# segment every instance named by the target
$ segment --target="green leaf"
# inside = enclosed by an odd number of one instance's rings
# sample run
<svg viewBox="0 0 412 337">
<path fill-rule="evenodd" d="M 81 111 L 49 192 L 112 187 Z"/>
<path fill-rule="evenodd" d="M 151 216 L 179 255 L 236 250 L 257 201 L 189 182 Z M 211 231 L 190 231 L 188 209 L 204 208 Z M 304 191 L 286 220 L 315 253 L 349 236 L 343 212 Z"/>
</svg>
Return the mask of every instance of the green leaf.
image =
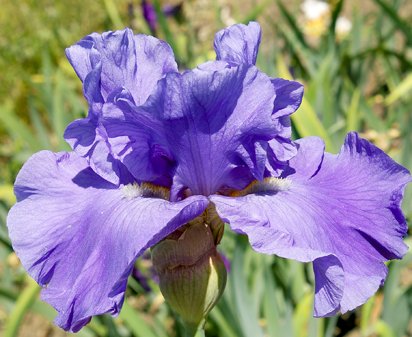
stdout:
<svg viewBox="0 0 412 337">
<path fill-rule="evenodd" d="M 314 296 L 312 291 L 309 291 L 303 296 L 298 304 L 293 315 L 293 319 L 295 335 L 297 337 L 305 337 L 308 335 L 308 331 L 309 321 L 311 317 L 313 306 Z"/>
<path fill-rule="evenodd" d="M 176 37 L 179 37 L 172 33 L 169 26 L 166 18 L 162 10 L 161 5 L 159 0 L 153 0 L 153 4 L 155 9 L 159 25 L 164 35 L 165 39 L 170 45 L 172 48 L 174 52 L 176 59 L 181 62 L 183 61 L 187 61 L 188 60 L 183 60 L 183 54 L 181 51 L 180 45 L 178 43 Z M 182 34 L 180 37 L 183 37 Z"/>
<path fill-rule="evenodd" d="M 372 311 L 375 301 L 375 297 L 373 297 L 367 301 L 361 308 L 360 327 L 361 333 L 366 336 L 368 334 L 368 330 L 370 327 L 371 317 Z"/>
<path fill-rule="evenodd" d="M 106 11 L 109 17 L 112 22 L 114 29 L 122 29 L 126 26 L 123 23 L 119 13 L 116 6 L 116 2 L 113 0 L 103 0 Z"/>
<path fill-rule="evenodd" d="M 295 37 L 304 48 L 309 48 L 306 42 L 303 32 L 299 29 L 299 25 L 292 14 L 291 15 L 285 6 L 284 7 L 283 1 L 277 0 L 276 2 L 281 13 L 286 20 L 290 29 L 293 31 Z"/>
<path fill-rule="evenodd" d="M 219 307 L 215 307 L 209 314 L 210 317 L 216 324 L 218 326 L 222 336 L 231 337 L 238 337 L 238 335 L 233 329 L 230 323 L 231 322 L 227 320 L 226 314 L 227 313 L 223 314 Z"/>
<path fill-rule="evenodd" d="M 412 44 L 412 26 L 406 22 L 401 18 L 396 10 L 390 5 L 384 1 L 382 0 L 375 0 L 375 4 L 376 2 L 381 8 L 393 22 L 397 28 L 403 32 L 408 42 L 408 44 Z"/>
<path fill-rule="evenodd" d="M 343 8 L 344 0 L 338 0 L 336 4 L 333 9 L 332 15 L 329 28 L 329 32 L 333 38 L 332 41 L 335 41 L 335 37 L 334 39 L 335 33 L 335 29 L 337 20 Z"/>
<path fill-rule="evenodd" d="M 380 320 L 378 321 L 377 321 L 374 327 L 374 331 L 376 332 L 378 336 L 383 337 L 397 337 L 390 326 L 388 324 L 381 320 Z"/>
<path fill-rule="evenodd" d="M 51 149 L 51 145 L 48 131 L 46 126 L 37 110 L 31 105 L 29 107 L 29 112 L 31 124 L 33 127 L 36 133 L 36 137 L 38 140 L 41 146 L 41 148 L 44 148 Z"/>
<path fill-rule="evenodd" d="M 400 99 L 403 98 L 410 98 L 410 95 L 408 95 L 409 91 L 411 91 L 412 89 L 412 73 L 409 73 L 403 81 L 397 85 L 385 99 L 385 104 L 388 106 L 396 102 Z"/>
<path fill-rule="evenodd" d="M 231 266 L 231 271 L 229 279 L 233 293 L 233 298 L 237 311 L 239 324 L 242 328 L 243 335 L 246 337 L 250 336 L 259 337 L 263 337 L 263 332 L 259 325 L 258 318 L 259 320 L 258 313 L 254 311 L 253 300 L 250 294 L 243 271 L 244 270 L 245 250 L 248 246 L 246 237 L 237 237 L 237 243 L 235 248 L 234 257 Z"/>
<path fill-rule="evenodd" d="M 265 271 L 264 279 L 266 286 L 266 288 L 263 306 L 263 310 L 267 325 L 267 331 L 269 336 L 286 337 L 293 336 L 292 311 L 291 304 L 284 301 L 279 301 L 278 298 L 283 295 L 281 293 L 276 287 L 276 283 L 274 279 L 269 264 Z"/>
<path fill-rule="evenodd" d="M 318 337 L 332 337 L 335 335 L 336 327 L 338 320 L 338 316 L 337 315 L 327 318 L 322 319 L 325 323 L 325 328 L 324 335 Z"/>
<path fill-rule="evenodd" d="M 319 118 L 327 131 L 336 123 L 338 111 L 339 111 L 336 96 L 337 89 L 335 91 L 336 83 L 335 78 L 339 76 L 337 73 L 338 65 L 336 61 L 337 55 L 332 48 L 324 57 L 322 63 L 318 68 L 316 73 L 313 75 L 308 83 L 306 92 L 305 99 L 311 102 L 313 107 L 318 114 Z"/>
<path fill-rule="evenodd" d="M 349 108 L 347 112 L 346 121 L 347 119 L 346 126 L 346 131 L 348 132 L 352 131 L 356 131 L 359 129 L 361 117 L 361 110 L 359 109 L 359 105 L 361 92 L 359 88 L 356 88 L 353 93 L 352 96 L 351 102 Z"/>
<path fill-rule="evenodd" d="M 334 147 L 333 143 L 328 134 L 326 130 L 323 126 L 315 111 L 309 102 L 303 97 L 302 103 L 300 107 L 297 112 L 292 115 L 292 120 L 298 132 L 301 137 L 313 136 L 317 136 L 322 138 L 325 142 L 326 150 L 330 152 L 334 151 Z"/>
<path fill-rule="evenodd" d="M 240 22 L 247 24 L 251 21 L 253 21 L 257 20 L 258 16 L 264 11 L 271 0 L 264 0 L 259 4 L 260 3 L 256 3 L 256 4 L 253 8 Z"/>
<path fill-rule="evenodd" d="M 17 300 L 13 310 L 10 315 L 6 323 L 4 333 L 4 337 L 17 337 L 20 326 L 25 315 L 37 298 L 40 291 L 40 288 L 35 281 L 30 278 L 27 278 L 27 286 L 20 295 Z"/>
<path fill-rule="evenodd" d="M 277 29 L 283 36 L 286 41 L 286 43 L 291 49 L 302 67 L 309 76 L 309 77 L 313 76 L 316 72 L 316 68 L 312 59 L 313 54 L 308 51 L 304 46 L 294 34 L 288 28 L 283 26 L 279 24 L 280 25 L 276 25 Z"/>
<path fill-rule="evenodd" d="M 53 96 L 53 110 L 48 112 L 51 113 L 52 124 L 53 126 L 53 130 L 60 138 L 64 133 L 64 131 L 67 125 L 65 118 L 64 108 L 63 108 L 65 104 L 70 96 L 67 95 L 68 89 L 64 77 L 60 71 L 57 71 L 55 78 L 55 86 Z"/>
<path fill-rule="evenodd" d="M 4 185 L 0 185 L 0 200 L 2 200 L 6 202 L 9 206 L 14 204 L 16 201 L 15 196 L 13 190 L 13 185 L 9 184 L 2 184 Z"/>
<path fill-rule="evenodd" d="M 124 321 L 132 333 L 137 337 L 157 337 L 156 333 L 153 330 L 149 323 L 144 319 L 140 313 L 136 311 L 125 301 L 123 305 L 122 310 L 119 315 L 119 319 Z"/>
<path fill-rule="evenodd" d="M 6 130 L 9 135 L 16 140 L 22 140 L 25 144 L 29 146 L 33 152 L 41 148 L 41 147 L 37 139 L 34 135 L 32 131 L 25 122 L 21 119 L 15 114 L 13 105 L 9 101 L 5 101 L 7 102 L 0 107 L 0 122 Z"/>
<path fill-rule="evenodd" d="M 389 265 L 389 273 L 384 288 L 384 296 L 382 320 L 389 325 L 396 336 L 404 335 L 407 331 L 411 315 L 408 303 L 408 293 L 407 295 L 408 288 L 401 286 L 402 270 L 411 261 L 412 255 L 408 252 L 403 261 L 392 261 Z M 404 242 L 408 244 L 409 242 Z"/>
</svg>

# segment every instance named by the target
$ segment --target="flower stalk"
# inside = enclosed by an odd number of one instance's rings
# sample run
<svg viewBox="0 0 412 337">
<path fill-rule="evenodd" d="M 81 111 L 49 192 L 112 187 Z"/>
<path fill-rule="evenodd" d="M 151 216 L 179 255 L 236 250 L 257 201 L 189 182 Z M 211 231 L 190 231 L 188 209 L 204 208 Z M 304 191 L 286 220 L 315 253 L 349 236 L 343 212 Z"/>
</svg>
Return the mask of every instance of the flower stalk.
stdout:
<svg viewBox="0 0 412 337">
<path fill-rule="evenodd" d="M 202 323 L 202 326 L 197 328 L 190 326 L 184 326 L 185 330 L 184 333 L 184 337 L 205 337 L 205 332 Z"/>
<path fill-rule="evenodd" d="M 173 233 L 169 237 L 158 244 L 152 250 L 152 256 L 153 264 L 159 276 L 161 292 L 171 307 L 182 319 L 186 332 L 186 336 L 191 337 L 200 335 L 207 315 L 217 302 L 225 288 L 227 272 L 222 259 L 216 249 L 215 239 L 210 226 L 205 223 L 196 221 Z"/>
</svg>

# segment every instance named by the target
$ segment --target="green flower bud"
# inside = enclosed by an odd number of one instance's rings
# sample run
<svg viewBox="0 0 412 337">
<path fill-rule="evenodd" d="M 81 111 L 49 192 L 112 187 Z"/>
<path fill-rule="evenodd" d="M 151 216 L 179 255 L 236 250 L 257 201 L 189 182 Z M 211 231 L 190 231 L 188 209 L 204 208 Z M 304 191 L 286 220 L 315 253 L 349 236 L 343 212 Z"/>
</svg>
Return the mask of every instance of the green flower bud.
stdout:
<svg viewBox="0 0 412 337">
<path fill-rule="evenodd" d="M 160 289 L 165 299 L 173 309 L 179 315 L 190 330 L 194 331 L 202 325 L 207 315 L 217 302 L 224 290 L 226 282 L 227 273 L 223 262 L 216 249 L 216 240 L 210 226 L 201 221 L 194 221 L 183 228 L 173 233 L 166 239 L 156 245 L 152 250 L 152 260 L 160 280 Z"/>
</svg>

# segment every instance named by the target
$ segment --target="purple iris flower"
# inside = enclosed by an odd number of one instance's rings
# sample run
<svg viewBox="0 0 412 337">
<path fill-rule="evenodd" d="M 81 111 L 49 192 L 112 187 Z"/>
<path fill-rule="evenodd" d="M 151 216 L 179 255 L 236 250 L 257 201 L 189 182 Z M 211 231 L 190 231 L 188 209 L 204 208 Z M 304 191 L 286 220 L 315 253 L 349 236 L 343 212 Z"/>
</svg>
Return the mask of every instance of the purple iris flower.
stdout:
<svg viewBox="0 0 412 337">
<path fill-rule="evenodd" d="M 67 50 L 67 56 L 83 83 L 85 96 L 90 106 L 89 117 L 72 122 L 64 135 L 74 151 L 67 153 L 39 152 L 30 158 L 19 173 L 14 186 L 18 202 L 8 215 L 9 232 L 14 248 L 28 272 L 43 288 L 42 297 L 58 311 L 56 323 L 66 330 L 77 331 L 91 320 L 92 316 L 105 313 L 118 314 L 123 303 L 127 280 L 136 260 L 144 251 L 208 210 L 218 216 L 235 231 L 247 235 L 255 251 L 313 263 L 316 284 L 314 316 L 330 316 L 339 311 L 343 313 L 364 303 L 381 285 L 387 274 L 386 260 L 402 258 L 407 249 L 402 240 L 408 230 L 400 206 L 405 186 L 411 179 L 409 172 L 372 144 L 349 132 L 339 155 L 325 154 L 323 141 L 315 136 L 291 141 L 290 115 L 299 107 L 303 93 L 303 86 L 297 82 L 270 78 L 254 66 L 262 33 L 259 24 L 253 22 L 248 25 L 235 25 L 217 33 L 215 39 L 216 61 L 206 63 L 193 70 L 178 73 L 171 49 L 166 43 L 149 36 L 135 35 L 129 30 L 90 35 Z"/>
</svg>

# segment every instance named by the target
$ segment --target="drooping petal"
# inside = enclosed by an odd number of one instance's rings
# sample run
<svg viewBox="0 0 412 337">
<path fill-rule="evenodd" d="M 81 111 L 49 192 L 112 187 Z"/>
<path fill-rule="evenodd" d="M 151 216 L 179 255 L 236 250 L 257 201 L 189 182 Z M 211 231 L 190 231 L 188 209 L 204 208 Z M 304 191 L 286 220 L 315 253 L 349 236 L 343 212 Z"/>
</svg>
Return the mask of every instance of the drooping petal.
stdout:
<svg viewBox="0 0 412 337">
<path fill-rule="evenodd" d="M 256 22 L 251 22 L 247 25 L 241 24 L 235 24 L 216 33 L 214 41 L 214 47 L 217 56 L 216 60 L 222 60 L 232 65 L 238 65 L 240 64 L 255 65 L 261 38 L 261 30 L 260 25 Z"/>
<path fill-rule="evenodd" d="M 395 162 L 383 152 L 365 140 L 359 138 L 357 134 L 351 133 L 347 137 L 339 155 L 323 154 L 324 143 L 316 138 L 304 139 L 298 142 L 299 148 L 298 155 L 292 159 L 288 176 L 283 179 L 269 179 L 264 183 L 259 183 L 244 191 L 247 195 L 235 197 L 214 196 L 210 198 L 222 220 L 228 222 L 235 231 L 248 235 L 252 247 L 259 252 L 277 255 L 305 262 L 313 261 L 316 283 L 315 306 L 315 316 L 328 316 L 340 311 L 344 313 L 364 303 L 378 288 L 385 279 L 387 271 L 384 261 L 402 257 L 408 249 L 401 239 L 406 235 L 407 227 L 400 208 L 404 187 L 411 179 L 409 172 Z"/>
<path fill-rule="evenodd" d="M 201 214 L 208 204 L 208 200 L 201 196 L 194 196 L 177 203 L 173 203 L 155 197 L 156 192 L 137 185 L 127 185 L 120 188 L 104 180 L 88 167 L 86 160 L 73 153 L 53 153 L 44 151 L 34 155 L 23 167 L 16 180 L 15 189 L 18 202 L 10 211 L 7 222 L 14 249 L 31 276 L 43 287 L 42 298 L 53 306 L 59 312 L 55 322 L 65 330 L 76 331 L 89 322 L 92 316 L 104 313 L 117 314 L 122 306 L 127 279 L 136 258 L 145 250 L 158 242 L 182 225 Z"/>
</svg>

